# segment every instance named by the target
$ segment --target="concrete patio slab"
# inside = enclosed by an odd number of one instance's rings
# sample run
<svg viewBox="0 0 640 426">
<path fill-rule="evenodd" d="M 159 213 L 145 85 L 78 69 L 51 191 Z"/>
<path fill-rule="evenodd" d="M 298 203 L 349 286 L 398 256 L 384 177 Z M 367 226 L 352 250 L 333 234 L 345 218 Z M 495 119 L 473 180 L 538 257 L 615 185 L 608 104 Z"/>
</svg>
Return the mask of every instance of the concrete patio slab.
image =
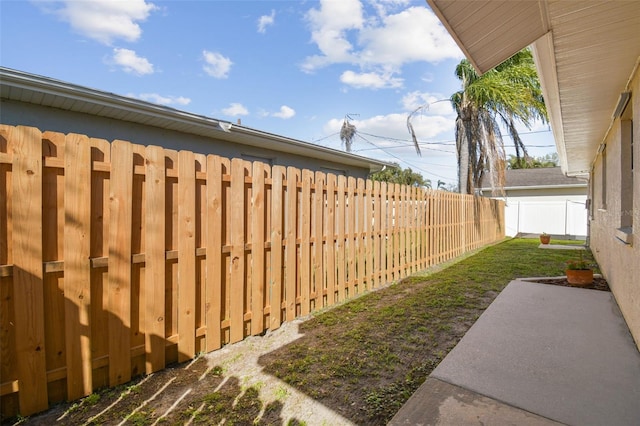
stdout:
<svg viewBox="0 0 640 426">
<path fill-rule="evenodd" d="M 550 420 L 570 425 L 640 425 L 640 355 L 611 293 L 606 292 L 549 285 L 516 280 L 507 286 L 435 370 L 415 395 L 423 395 L 422 401 L 428 400 L 428 396 L 442 391 L 431 387 L 434 379 L 491 399 L 497 404 L 505 404 Z M 444 422 L 425 422 L 420 420 L 420 400 L 411 398 L 394 417 L 392 424 L 457 424 Z M 430 417 L 436 408 L 423 405 L 424 419 Z M 443 403 L 452 399 L 438 397 Z M 479 419 L 470 423 L 480 424 Z"/>
<path fill-rule="evenodd" d="M 552 426 L 561 424 L 500 402 L 460 387 L 430 377 L 412 396 L 407 403 L 402 416 L 395 416 L 388 426 L 413 425 L 507 425 L 532 426 Z"/>
<path fill-rule="evenodd" d="M 552 244 L 540 244 L 537 248 L 544 249 L 566 250 L 586 250 L 586 247 L 582 245 L 572 245 Z"/>
</svg>

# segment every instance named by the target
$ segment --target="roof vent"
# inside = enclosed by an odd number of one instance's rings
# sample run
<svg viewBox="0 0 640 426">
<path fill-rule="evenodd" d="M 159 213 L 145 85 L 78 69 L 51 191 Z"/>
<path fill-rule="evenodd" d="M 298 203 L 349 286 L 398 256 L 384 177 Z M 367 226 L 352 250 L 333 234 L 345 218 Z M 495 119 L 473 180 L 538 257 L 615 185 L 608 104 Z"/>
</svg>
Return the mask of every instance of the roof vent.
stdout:
<svg viewBox="0 0 640 426">
<path fill-rule="evenodd" d="M 626 107 L 629 101 L 631 94 L 631 92 L 622 92 L 620 95 L 618 102 L 613 114 L 613 118 L 615 119 L 620 118 Z"/>
</svg>

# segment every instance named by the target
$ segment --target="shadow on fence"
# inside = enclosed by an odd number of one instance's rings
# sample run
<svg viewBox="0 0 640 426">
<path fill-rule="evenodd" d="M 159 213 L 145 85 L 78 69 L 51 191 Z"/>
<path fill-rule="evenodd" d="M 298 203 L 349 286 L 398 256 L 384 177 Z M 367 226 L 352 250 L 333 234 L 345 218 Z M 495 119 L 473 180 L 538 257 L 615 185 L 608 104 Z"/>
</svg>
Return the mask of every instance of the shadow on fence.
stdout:
<svg viewBox="0 0 640 426">
<path fill-rule="evenodd" d="M 82 397 L 101 387 L 119 385 L 140 374 L 148 374 L 253 335 L 259 335 L 297 317 L 350 298 L 503 238 L 503 202 L 479 197 L 416 188 L 221 157 L 92 138 L 85 135 L 44 132 L 29 127 L 0 125 L 0 268 L 1 396 L 3 417 L 17 412 L 27 415 L 46 409 L 51 403 Z"/>
</svg>

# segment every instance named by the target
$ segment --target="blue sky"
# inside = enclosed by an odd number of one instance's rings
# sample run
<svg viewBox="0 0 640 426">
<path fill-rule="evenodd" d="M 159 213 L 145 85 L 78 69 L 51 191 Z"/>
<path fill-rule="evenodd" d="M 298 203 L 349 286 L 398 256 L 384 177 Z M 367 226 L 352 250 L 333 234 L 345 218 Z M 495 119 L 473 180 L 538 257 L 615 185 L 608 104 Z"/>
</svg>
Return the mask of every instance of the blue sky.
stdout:
<svg viewBox="0 0 640 426">
<path fill-rule="evenodd" d="M 354 153 L 412 168 L 434 182 L 442 180 L 453 184 L 457 179 L 454 137 L 454 115 L 448 102 L 435 103 L 412 120 L 423 152 L 421 157 L 414 151 L 406 125 L 407 115 L 419 106 L 450 97 L 460 86 L 452 71 L 463 55 L 423 0 L 227 1 L 65 0 L 0 0 L 0 65 L 104 91 L 128 96 L 235 123 L 239 118 L 244 126 L 342 150 L 339 131 L 346 114 L 358 130 L 352 149 Z M 534 156 L 556 151 L 548 126 L 538 126 L 521 136 Z"/>
</svg>

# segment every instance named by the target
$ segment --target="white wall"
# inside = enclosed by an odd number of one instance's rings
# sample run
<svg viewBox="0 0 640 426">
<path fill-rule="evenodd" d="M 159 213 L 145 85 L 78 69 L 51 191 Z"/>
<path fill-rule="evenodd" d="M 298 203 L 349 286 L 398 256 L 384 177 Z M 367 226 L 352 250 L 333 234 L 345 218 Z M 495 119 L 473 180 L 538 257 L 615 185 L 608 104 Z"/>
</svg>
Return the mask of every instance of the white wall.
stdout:
<svg viewBox="0 0 640 426">
<path fill-rule="evenodd" d="M 587 196 L 586 195 L 506 196 L 505 201 L 505 224 L 507 236 L 514 236 L 520 233 L 541 233 L 545 232 L 549 234 L 586 238 L 588 213 L 585 207 Z"/>
</svg>

